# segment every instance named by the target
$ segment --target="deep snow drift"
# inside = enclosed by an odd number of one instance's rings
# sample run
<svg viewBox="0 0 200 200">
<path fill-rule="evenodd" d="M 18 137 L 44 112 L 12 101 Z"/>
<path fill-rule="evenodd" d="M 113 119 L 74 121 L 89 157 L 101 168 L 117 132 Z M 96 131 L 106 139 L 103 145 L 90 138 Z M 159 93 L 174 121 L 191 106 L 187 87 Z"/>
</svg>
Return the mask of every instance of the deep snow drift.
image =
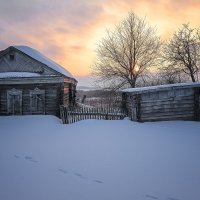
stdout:
<svg viewBox="0 0 200 200">
<path fill-rule="evenodd" d="M 181 121 L 171 122 L 139 123 L 132 122 L 128 120 L 115 121 L 93 120 L 87 120 L 68 125 L 61 124 L 60 120 L 52 116 L 19 116 L 15 117 L 0 117 L 0 199 L 3 200 L 156 200 L 200 200 L 200 122 L 185 122 Z"/>
</svg>

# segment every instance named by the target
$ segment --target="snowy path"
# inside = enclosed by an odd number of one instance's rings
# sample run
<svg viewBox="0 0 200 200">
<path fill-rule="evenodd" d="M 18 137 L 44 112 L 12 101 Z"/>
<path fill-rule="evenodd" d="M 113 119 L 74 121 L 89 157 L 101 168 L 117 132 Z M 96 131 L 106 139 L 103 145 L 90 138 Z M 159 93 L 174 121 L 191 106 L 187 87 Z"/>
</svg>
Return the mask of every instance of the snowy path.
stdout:
<svg viewBox="0 0 200 200">
<path fill-rule="evenodd" d="M 200 122 L 166 122 L 144 123 L 136 123 L 126 120 L 118 121 L 88 120 L 69 125 L 62 125 L 57 117 L 49 116 L 22 116 L 18 117 L 0 117 L 0 199 L 5 200 L 121 200 L 200 200 Z"/>
</svg>

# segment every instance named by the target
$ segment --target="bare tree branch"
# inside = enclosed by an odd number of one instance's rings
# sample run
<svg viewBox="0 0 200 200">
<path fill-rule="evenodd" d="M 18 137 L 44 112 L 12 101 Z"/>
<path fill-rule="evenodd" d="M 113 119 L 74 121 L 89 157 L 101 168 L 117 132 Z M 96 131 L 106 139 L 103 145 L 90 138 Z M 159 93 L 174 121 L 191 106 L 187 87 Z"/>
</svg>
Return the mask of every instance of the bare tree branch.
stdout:
<svg viewBox="0 0 200 200">
<path fill-rule="evenodd" d="M 118 88 L 122 87 L 126 85 L 130 87 L 135 87 L 137 79 L 147 70 L 157 64 L 158 57 L 158 53 L 161 45 L 160 37 L 157 36 L 155 28 L 151 27 L 146 21 L 146 20 L 137 16 L 131 11 L 126 18 L 117 25 L 113 31 L 107 29 L 107 35 L 102 39 L 98 45 L 97 52 L 97 59 L 92 68 L 92 72 L 95 76 L 99 77 L 99 80 L 103 81 L 116 80 L 114 85 L 115 89 L 118 82 Z M 111 85 L 113 82 L 111 81 Z"/>
<path fill-rule="evenodd" d="M 164 46 L 162 57 L 163 70 L 168 71 L 170 72 L 168 73 L 182 73 L 182 72 L 190 76 L 191 80 L 194 82 L 198 80 L 198 74 L 200 66 L 200 38 L 199 29 L 194 28 L 194 29 L 190 28 L 189 24 L 183 24 L 182 28 L 177 31 L 179 32 L 175 32 L 172 39 Z"/>
</svg>

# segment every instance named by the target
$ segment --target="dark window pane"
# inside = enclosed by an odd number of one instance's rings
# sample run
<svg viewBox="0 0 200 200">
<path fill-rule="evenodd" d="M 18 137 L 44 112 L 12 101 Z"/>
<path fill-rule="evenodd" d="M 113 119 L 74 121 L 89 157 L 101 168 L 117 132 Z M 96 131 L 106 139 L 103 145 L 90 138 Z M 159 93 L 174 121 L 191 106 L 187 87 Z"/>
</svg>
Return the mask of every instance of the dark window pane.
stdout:
<svg viewBox="0 0 200 200">
<path fill-rule="evenodd" d="M 14 55 L 10 55 L 10 61 L 14 61 L 14 57 L 15 59 Z"/>
</svg>

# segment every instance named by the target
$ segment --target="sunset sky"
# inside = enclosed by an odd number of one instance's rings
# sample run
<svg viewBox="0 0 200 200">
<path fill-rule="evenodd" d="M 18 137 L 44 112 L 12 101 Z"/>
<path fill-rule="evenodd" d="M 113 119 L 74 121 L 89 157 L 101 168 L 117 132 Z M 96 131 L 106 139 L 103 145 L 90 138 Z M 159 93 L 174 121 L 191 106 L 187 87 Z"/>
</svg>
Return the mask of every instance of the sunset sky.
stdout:
<svg viewBox="0 0 200 200">
<path fill-rule="evenodd" d="M 189 22 L 192 27 L 196 27 L 200 26 L 200 0 L 113 0 L 28 0 L 0 0 L 0 50 L 4 49 L 11 45 L 27 45 L 37 49 L 53 60 L 65 67 L 77 78 L 88 76 L 90 72 L 90 68 L 95 58 L 95 50 L 97 42 L 104 36 L 106 28 L 111 28 L 126 16 L 129 11 L 134 11 L 139 17 L 146 17 L 150 24 L 157 26 L 158 32 L 164 40 L 169 38 L 173 32 L 179 28 L 181 24 Z"/>
</svg>

